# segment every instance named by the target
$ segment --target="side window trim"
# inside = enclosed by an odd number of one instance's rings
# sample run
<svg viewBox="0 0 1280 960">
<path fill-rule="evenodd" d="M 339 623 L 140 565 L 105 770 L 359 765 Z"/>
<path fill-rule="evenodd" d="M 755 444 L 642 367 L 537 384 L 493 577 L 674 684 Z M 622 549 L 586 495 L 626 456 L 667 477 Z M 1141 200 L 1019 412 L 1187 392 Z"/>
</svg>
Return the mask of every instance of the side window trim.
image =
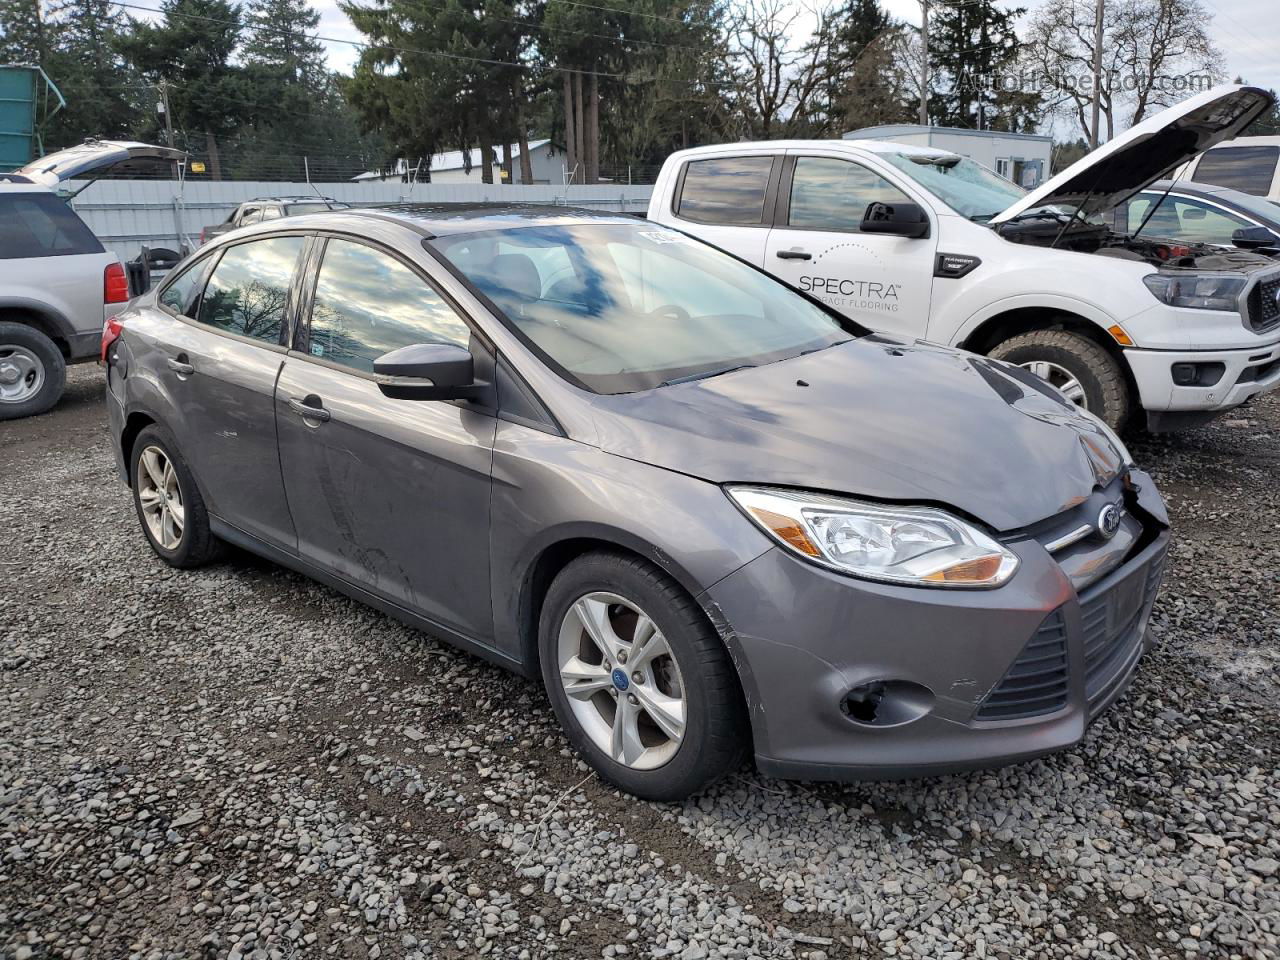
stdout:
<svg viewBox="0 0 1280 960">
<path fill-rule="evenodd" d="M 692 157 L 681 164 L 671 201 L 671 214 L 677 219 L 687 222 L 710 226 L 740 227 L 752 229 L 770 229 L 774 221 L 774 213 L 779 194 L 779 183 L 784 155 L 777 153 L 754 152 Z M 767 157 L 772 161 L 767 183 L 760 223 L 719 223 L 697 219 L 681 213 L 680 208 L 687 172 L 693 163 L 715 160 L 751 159 L 759 157 Z"/>
</svg>

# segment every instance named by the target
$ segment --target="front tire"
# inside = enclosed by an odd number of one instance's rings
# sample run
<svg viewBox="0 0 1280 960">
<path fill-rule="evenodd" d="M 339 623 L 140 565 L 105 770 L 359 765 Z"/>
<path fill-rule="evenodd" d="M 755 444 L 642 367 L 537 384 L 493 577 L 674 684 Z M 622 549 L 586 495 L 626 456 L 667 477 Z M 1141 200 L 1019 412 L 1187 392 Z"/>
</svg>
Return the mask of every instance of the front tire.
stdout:
<svg viewBox="0 0 1280 960">
<path fill-rule="evenodd" d="M 180 568 L 198 567 L 215 558 L 219 551 L 219 543 L 211 532 L 207 510 L 193 476 L 180 454 L 172 437 L 159 425 L 151 425 L 140 432 L 132 447 L 131 478 L 136 512 L 143 532 L 155 553 L 172 566 Z"/>
<path fill-rule="evenodd" d="M 38 330 L 21 323 L 0 322 L 0 420 L 16 419 L 44 413 L 55 405 L 62 395 L 65 386 L 66 364 L 61 352 L 51 339 Z"/>
<path fill-rule="evenodd" d="M 1120 363 L 1103 347 L 1081 334 L 1061 329 L 1048 329 L 1019 334 L 998 344 L 988 353 L 992 358 L 1016 364 L 1038 375 L 1062 391 L 1069 399 L 1098 416 L 1116 431 L 1122 430 L 1129 420 L 1132 405 L 1128 383 Z"/>
<path fill-rule="evenodd" d="M 737 767 L 744 759 L 746 722 L 740 686 L 724 645 L 693 599 L 664 573 L 639 558 L 608 552 L 592 552 L 573 560 L 553 581 L 544 601 L 538 630 L 542 675 L 552 706 L 572 745 L 603 779 L 640 798 L 664 801 L 687 799 Z"/>
</svg>

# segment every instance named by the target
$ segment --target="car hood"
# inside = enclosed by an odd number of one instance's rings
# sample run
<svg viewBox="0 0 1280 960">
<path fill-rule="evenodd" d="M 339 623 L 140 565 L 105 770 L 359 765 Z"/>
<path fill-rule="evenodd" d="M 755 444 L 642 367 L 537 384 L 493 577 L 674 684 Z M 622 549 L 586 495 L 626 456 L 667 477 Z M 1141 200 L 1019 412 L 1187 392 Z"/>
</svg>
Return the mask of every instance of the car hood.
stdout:
<svg viewBox="0 0 1280 960">
<path fill-rule="evenodd" d="M 940 505 L 962 512 L 1002 532 L 1017 529 L 1058 514 L 1082 501 L 1125 469 L 1123 456 L 1094 422 L 1047 384 L 1020 368 L 958 350 L 870 336 L 793 359 L 639 393 L 596 397 L 593 402 L 599 445 L 607 452 L 719 483 L 753 483 L 809 489 L 885 501 Z"/>
<path fill-rule="evenodd" d="M 989 221 L 997 225 L 1031 209 L 1060 204 L 1081 211 L 1081 216 L 1103 214 L 1214 145 L 1235 136 L 1273 105 L 1275 97 L 1261 88 L 1225 84 L 1192 97 L 1145 120 L 1090 153 Z"/>
<path fill-rule="evenodd" d="M 127 172 L 139 169 L 154 169 L 156 161 L 177 161 L 185 159 L 186 153 L 174 148 L 129 141 L 87 140 L 82 144 L 49 154 L 31 162 L 15 172 L 35 182 L 53 187 L 64 181 L 111 168 L 115 172 Z"/>
</svg>

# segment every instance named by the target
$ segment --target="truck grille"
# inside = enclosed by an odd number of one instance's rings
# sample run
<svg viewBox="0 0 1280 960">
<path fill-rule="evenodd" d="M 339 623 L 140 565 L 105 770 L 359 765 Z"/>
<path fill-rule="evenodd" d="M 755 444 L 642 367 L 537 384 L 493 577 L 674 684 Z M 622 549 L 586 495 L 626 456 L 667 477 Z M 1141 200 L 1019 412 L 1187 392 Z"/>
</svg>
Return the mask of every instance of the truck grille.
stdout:
<svg viewBox="0 0 1280 960">
<path fill-rule="evenodd" d="M 1127 577 L 1095 595 L 1082 598 L 1081 611 L 1083 630 L 1086 696 L 1091 705 L 1101 700 L 1137 657 L 1141 643 L 1141 625 L 1153 602 L 1160 583 L 1165 558 L 1163 554 L 1152 560 L 1145 574 Z"/>
<path fill-rule="evenodd" d="M 977 720 L 1008 720 L 1048 714 L 1066 706 L 1068 691 L 1068 667 L 1067 634 L 1063 612 L 1059 609 L 1050 614 L 1040 626 L 1002 679 L 988 694 L 975 714 Z"/>
<path fill-rule="evenodd" d="M 1249 326 L 1256 332 L 1264 332 L 1280 324 L 1280 303 L 1276 300 L 1280 292 L 1280 274 L 1259 282 L 1250 293 L 1247 299 Z"/>
</svg>

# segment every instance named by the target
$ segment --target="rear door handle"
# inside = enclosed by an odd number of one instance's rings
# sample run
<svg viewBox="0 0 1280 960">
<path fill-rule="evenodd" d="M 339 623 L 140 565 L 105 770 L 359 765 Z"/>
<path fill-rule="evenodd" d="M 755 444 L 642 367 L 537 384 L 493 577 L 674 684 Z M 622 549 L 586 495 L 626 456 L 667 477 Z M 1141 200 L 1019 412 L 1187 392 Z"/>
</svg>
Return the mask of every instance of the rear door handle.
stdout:
<svg viewBox="0 0 1280 960">
<path fill-rule="evenodd" d="M 302 400 L 297 398 L 290 398 L 288 402 L 292 410 L 305 418 L 311 419 L 322 422 L 326 422 L 331 419 L 331 415 L 329 411 L 320 406 L 314 406 L 306 403 Z"/>
<path fill-rule="evenodd" d="M 777 258 L 787 260 L 811 260 L 812 256 L 810 253 L 795 249 L 791 250 L 778 250 L 776 253 Z"/>
<path fill-rule="evenodd" d="M 189 376 L 195 373 L 195 369 L 193 365 L 181 359 L 167 358 L 167 364 L 169 369 L 181 376 Z"/>
</svg>

